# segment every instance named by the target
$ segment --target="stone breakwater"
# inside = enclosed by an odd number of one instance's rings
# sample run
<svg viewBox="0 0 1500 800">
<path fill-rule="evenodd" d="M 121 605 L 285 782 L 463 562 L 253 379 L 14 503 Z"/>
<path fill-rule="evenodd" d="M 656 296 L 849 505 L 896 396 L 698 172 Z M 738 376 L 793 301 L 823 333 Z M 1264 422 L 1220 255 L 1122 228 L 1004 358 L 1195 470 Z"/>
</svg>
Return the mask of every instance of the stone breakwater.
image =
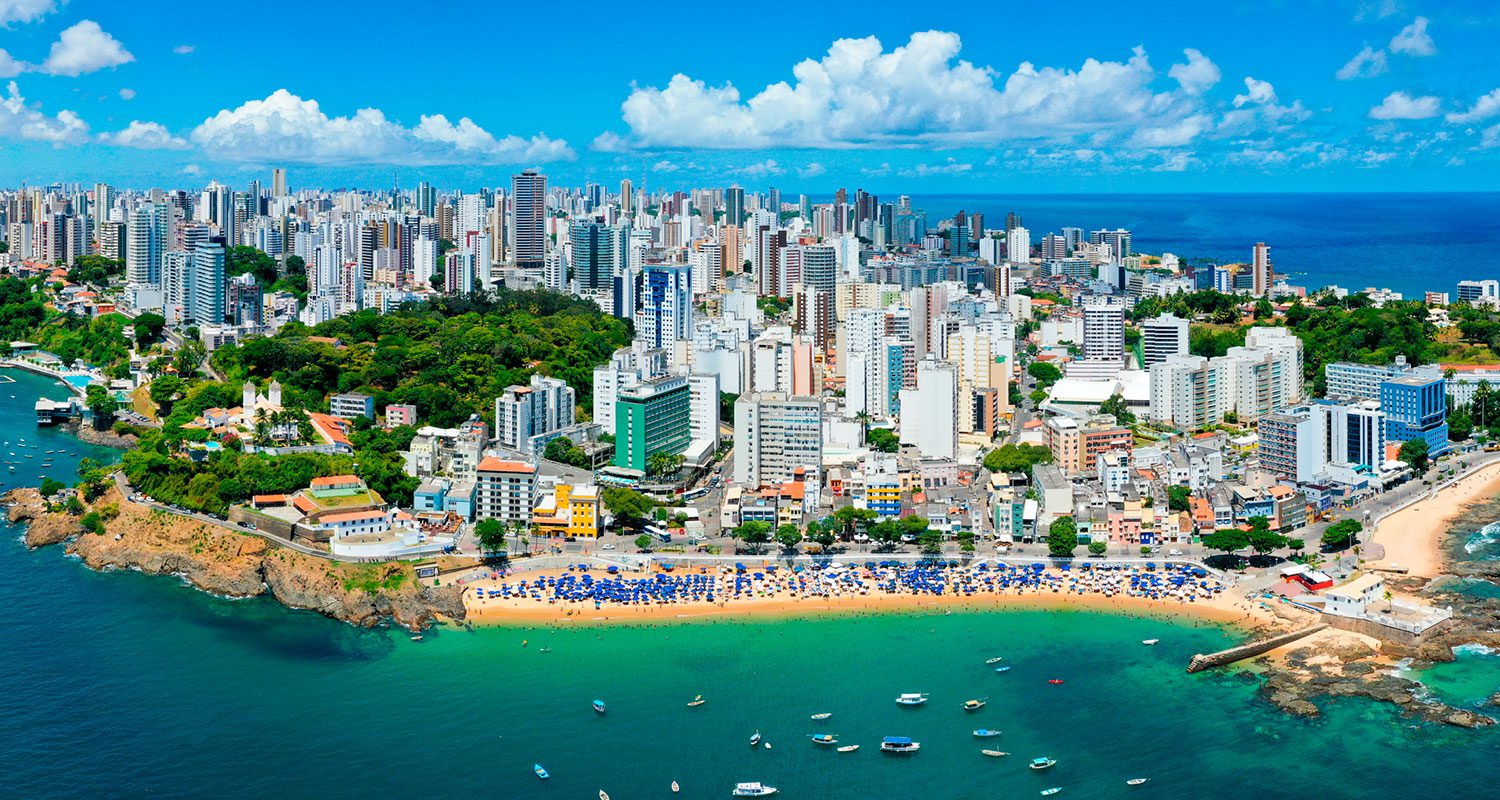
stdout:
<svg viewBox="0 0 1500 800">
<path fill-rule="evenodd" d="M 397 562 L 374 564 L 341 564 L 278 547 L 262 539 L 128 504 L 113 488 L 93 504 L 94 511 L 118 512 L 100 534 L 85 532 L 73 515 L 50 511 L 35 489 L 15 489 L 5 495 L 11 523 L 26 523 L 25 544 L 31 548 L 65 543 L 67 553 L 78 556 L 91 569 L 129 568 L 152 574 L 176 574 L 203 591 L 233 597 L 271 596 L 288 607 L 311 610 L 362 627 L 373 627 L 388 618 L 409 629 L 418 630 L 440 618 L 462 620 L 466 614 L 459 587 L 422 585 L 409 565 Z"/>
</svg>

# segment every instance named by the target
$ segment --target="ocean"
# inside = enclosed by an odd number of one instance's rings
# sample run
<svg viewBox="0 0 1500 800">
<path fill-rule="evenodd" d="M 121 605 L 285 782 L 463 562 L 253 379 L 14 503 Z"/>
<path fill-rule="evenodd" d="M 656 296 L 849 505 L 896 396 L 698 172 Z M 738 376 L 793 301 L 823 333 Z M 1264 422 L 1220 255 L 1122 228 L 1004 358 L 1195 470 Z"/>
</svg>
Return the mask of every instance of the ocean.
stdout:
<svg viewBox="0 0 1500 800">
<path fill-rule="evenodd" d="M 1460 799 L 1492 797 L 1500 730 L 1462 731 L 1403 719 L 1392 707 L 1355 699 L 1325 702 L 1325 716 L 1309 720 L 1288 717 L 1256 697 L 1257 679 L 1243 672 L 1184 673 L 1187 658 L 1235 640 L 1214 626 L 1077 611 L 894 615 L 566 630 L 507 628 L 437 630 L 414 642 L 398 629 L 361 630 L 263 599 L 231 600 L 205 595 L 170 577 L 91 572 L 55 548 L 27 552 L 15 528 L 0 549 L 5 678 L 0 684 L 0 762 L 6 765 L 4 796 L 32 798 L 595 798 L 601 788 L 616 800 L 668 797 L 674 779 L 686 798 L 724 798 L 737 781 L 763 781 L 794 800 L 848 798 L 959 800 L 1033 796 L 1046 787 L 1063 786 L 1062 798 L 1259 798 L 1280 790 L 1334 800 L 1410 794 Z M 17 382 L 0 386 L 0 438 L 7 453 L 21 437 L 45 450 L 62 448 L 54 474 L 64 479 L 82 455 L 109 458 L 110 452 L 34 426 L 29 413 L 37 393 L 61 398 L 63 390 L 35 376 L 1 372 Z M 1477 651 L 1434 670 L 1434 689 L 1451 702 L 1472 706 L 1500 687 L 1500 659 Z M 923 751 L 905 759 L 876 752 L 883 736 L 913 736 Z M 7 485 L 34 485 L 40 478 L 39 458 L 23 459 Z M 861 750 L 841 755 L 807 741 L 813 733 L 831 733 Z M 928 692 L 928 706 L 907 710 L 892 702 L 900 692 Z M 1054 770 L 1033 773 L 1025 762 L 1042 755 L 1058 759 Z M 774 748 L 751 750 L 747 738 L 758 729 Z M 1000 729 L 1002 737 L 980 740 L 970 734 L 977 727 Z M 1014 669 L 998 675 L 984 661 L 996 655 Z M 959 705 L 980 696 L 989 706 L 969 715 Z M 984 758 L 981 747 L 1009 751 L 1008 758 Z M 551 771 L 546 783 L 531 774 L 534 762 Z M 589 707 L 596 697 L 609 705 L 602 718 Z M 699 693 L 709 701 L 699 709 L 685 707 Z M 1133 777 L 1151 778 L 1142 788 L 1124 786 Z"/>
<path fill-rule="evenodd" d="M 1070 225 L 1089 230 L 1122 227 L 1132 231 L 1135 250 L 1152 254 L 1171 252 L 1185 258 L 1209 258 L 1221 263 L 1248 262 L 1255 242 L 1269 243 L 1274 267 L 1292 283 L 1312 290 L 1333 284 L 1355 291 L 1370 287 L 1391 289 L 1420 300 L 1426 290 L 1454 293 L 1459 279 L 1500 279 L 1500 263 L 1491 255 L 1500 244 L 1500 193 L 1204 194 L 1087 194 L 1008 195 L 988 194 L 911 195 L 912 207 L 926 211 L 930 227 L 960 211 L 984 213 L 986 228 L 1003 228 L 1008 211 L 1019 214 L 1035 245 L 1046 234 Z M 882 202 L 895 202 L 895 196 L 881 196 Z"/>
</svg>

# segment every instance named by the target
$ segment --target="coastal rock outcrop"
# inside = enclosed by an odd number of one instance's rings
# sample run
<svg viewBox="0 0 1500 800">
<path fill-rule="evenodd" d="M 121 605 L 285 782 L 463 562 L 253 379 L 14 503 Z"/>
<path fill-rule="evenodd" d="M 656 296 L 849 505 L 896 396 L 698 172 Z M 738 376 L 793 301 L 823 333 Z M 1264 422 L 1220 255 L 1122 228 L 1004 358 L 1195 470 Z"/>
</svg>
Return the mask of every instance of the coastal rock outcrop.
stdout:
<svg viewBox="0 0 1500 800">
<path fill-rule="evenodd" d="M 341 564 L 274 545 L 262 538 L 152 510 L 127 502 L 112 488 L 95 503 L 95 508 L 115 507 L 119 514 L 107 522 L 104 533 L 86 533 L 71 515 L 49 511 L 34 490 L 16 490 L 8 495 L 11 521 L 28 523 L 27 544 L 34 547 L 68 541 L 68 550 L 92 569 L 135 569 L 146 573 L 178 575 L 201 590 L 227 596 L 248 597 L 269 594 L 287 606 L 310 610 L 363 627 L 373 627 L 387 618 L 415 631 L 439 618 L 464 619 L 465 611 L 458 586 L 421 586 L 410 565 L 398 562 L 375 564 Z"/>
</svg>

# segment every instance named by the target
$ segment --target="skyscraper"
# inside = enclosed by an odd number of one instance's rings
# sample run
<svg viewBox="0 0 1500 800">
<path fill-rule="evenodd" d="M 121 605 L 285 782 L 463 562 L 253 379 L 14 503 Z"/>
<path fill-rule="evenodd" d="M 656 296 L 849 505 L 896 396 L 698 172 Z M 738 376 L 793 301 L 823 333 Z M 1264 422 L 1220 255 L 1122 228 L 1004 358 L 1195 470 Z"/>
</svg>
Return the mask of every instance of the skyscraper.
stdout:
<svg viewBox="0 0 1500 800">
<path fill-rule="evenodd" d="M 1096 361 L 1118 361 L 1123 357 L 1124 339 L 1124 306 L 1114 303 L 1095 302 L 1084 305 L 1084 327 L 1083 356 L 1085 360 Z"/>
<path fill-rule="evenodd" d="M 691 269 L 688 265 L 649 265 L 644 269 L 635 317 L 637 339 L 654 348 L 669 348 L 674 341 L 692 339 L 693 321 Z"/>
<path fill-rule="evenodd" d="M 161 308 L 160 290 L 163 255 L 167 238 L 168 208 L 161 204 L 150 204 L 138 207 L 131 213 L 126 231 L 126 269 L 127 291 L 131 306 L 140 309 Z"/>
<path fill-rule="evenodd" d="M 724 224 L 738 226 L 742 225 L 744 218 L 744 191 L 741 187 L 734 185 L 725 190 L 724 197 L 725 213 Z"/>
<path fill-rule="evenodd" d="M 1269 246 L 1264 243 L 1256 243 L 1253 249 L 1252 259 L 1253 295 L 1258 296 L 1266 296 L 1270 291 L 1272 280 L 1272 266 L 1269 254 Z"/>
<path fill-rule="evenodd" d="M 546 177 L 533 170 L 526 170 L 512 177 L 512 194 L 514 202 L 514 223 L 512 227 L 514 239 L 513 253 L 515 266 L 521 269 L 541 271 L 545 265 L 546 243 Z"/>
<path fill-rule="evenodd" d="M 613 277 L 620 272 L 625 263 L 625 229 L 605 225 L 600 220 L 573 221 L 570 227 L 570 240 L 572 244 L 571 269 L 573 279 L 577 281 L 580 290 L 605 290 L 611 287 Z"/>
<path fill-rule="evenodd" d="M 186 316 L 202 324 L 222 324 L 225 319 L 225 302 L 226 286 L 225 282 L 226 254 L 223 246 L 216 243 L 198 246 L 193 252 L 187 291 Z"/>
<path fill-rule="evenodd" d="M 286 169 L 278 167 L 273 169 L 272 190 L 272 198 L 278 198 L 288 195 L 288 190 L 286 176 Z"/>
<path fill-rule="evenodd" d="M 1144 367 L 1149 368 L 1154 364 L 1165 360 L 1171 355 L 1186 355 L 1189 351 L 1189 321 L 1168 313 L 1164 313 L 1156 317 L 1142 322 L 1142 351 L 1144 359 Z"/>
</svg>

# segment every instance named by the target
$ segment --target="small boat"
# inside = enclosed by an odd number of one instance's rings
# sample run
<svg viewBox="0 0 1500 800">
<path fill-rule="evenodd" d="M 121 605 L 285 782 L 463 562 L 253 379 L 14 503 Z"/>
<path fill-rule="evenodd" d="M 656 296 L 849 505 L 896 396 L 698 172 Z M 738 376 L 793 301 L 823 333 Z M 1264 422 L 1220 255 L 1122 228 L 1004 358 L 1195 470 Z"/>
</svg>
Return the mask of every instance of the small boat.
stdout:
<svg viewBox="0 0 1500 800">
<path fill-rule="evenodd" d="M 420 634 L 416 634 L 409 637 L 411 641 L 422 641 L 424 637 Z"/>
<path fill-rule="evenodd" d="M 1046 796 L 1055 795 L 1061 791 L 1061 787 L 1053 787 L 1040 792 L 1041 795 Z"/>
<path fill-rule="evenodd" d="M 592 706 L 597 713 L 602 715 L 606 713 L 606 703 L 602 700 L 593 700 Z"/>
<path fill-rule="evenodd" d="M 987 757 L 1004 757 L 1009 755 L 1009 752 L 985 749 L 980 752 Z"/>
<path fill-rule="evenodd" d="M 688 707 L 697 707 L 702 705 L 706 702 L 700 694 L 687 704 Z"/>
<path fill-rule="evenodd" d="M 680 788 L 678 783 L 674 780 L 671 784 L 671 791 L 674 793 L 680 793 Z"/>
<path fill-rule="evenodd" d="M 813 743 L 821 745 L 832 745 L 837 744 L 837 738 L 831 734 L 814 734 L 809 737 Z"/>
<path fill-rule="evenodd" d="M 999 662 L 1004 659 L 1001 657 L 995 657 L 989 659 L 984 663 L 989 664 L 994 664 Z"/>
<path fill-rule="evenodd" d="M 987 703 L 987 698 L 965 700 L 963 704 L 963 709 L 968 712 L 976 711 L 984 707 Z"/>
<path fill-rule="evenodd" d="M 599 792 L 599 800 L 609 800 L 609 796 L 602 788 Z"/>
<path fill-rule="evenodd" d="M 1063 679 L 1059 679 L 1053 678 L 1055 679 L 1049 679 L 1047 683 L 1054 685 L 1060 685 L 1064 683 Z"/>
<path fill-rule="evenodd" d="M 1056 764 L 1056 760 L 1049 757 L 1039 757 L 1032 760 L 1029 765 L 1030 769 L 1037 770 L 1044 770 L 1050 768 Z"/>
<path fill-rule="evenodd" d="M 762 736 L 758 730 L 750 737 L 749 741 L 750 747 L 754 748 L 760 744 L 762 740 Z"/>
<path fill-rule="evenodd" d="M 992 738 L 1001 735 L 1001 731 L 983 728 L 973 730 L 973 736 L 977 738 Z"/>
<path fill-rule="evenodd" d="M 1010 671 L 1013 668 L 1010 666 L 1002 666 L 998 667 L 993 670 L 997 673 L 1002 673 Z"/>
<path fill-rule="evenodd" d="M 885 737 L 880 746 L 881 751 L 900 754 L 917 752 L 920 747 L 920 743 L 914 741 L 908 737 Z"/>
<path fill-rule="evenodd" d="M 537 777 L 544 780 L 548 779 L 550 776 L 546 769 L 539 764 L 534 764 L 533 770 Z"/>
<path fill-rule="evenodd" d="M 738 783 L 731 794 L 738 797 L 762 797 L 776 794 L 778 790 L 774 787 L 763 784 L 759 782 Z"/>
<path fill-rule="evenodd" d="M 541 647 L 538 652 L 543 653 L 549 653 L 553 650 L 549 647 Z"/>
<path fill-rule="evenodd" d="M 1159 639 L 1150 639 L 1142 640 L 1142 644 L 1146 646 L 1152 646 L 1156 645 L 1159 641 Z"/>
<path fill-rule="evenodd" d="M 917 706 L 926 703 L 929 696 L 919 693 L 906 693 L 899 695 L 895 702 L 900 705 L 913 706 Z"/>
<path fill-rule="evenodd" d="M 766 741 L 763 745 L 765 749 L 772 749 L 772 747 L 771 743 L 767 742 Z"/>
<path fill-rule="evenodd" d="M 855 743 L 854 745 L 849 745 L 836 748 L 837 752 L 843 753 L 856 752 L 861 746 Z"/>
<path fill-rule="evenodd" d="M 811 715 L 810 719 L 815 720 L 824 720 L 828 719 L 832 716 L 832 712 L 824 712 Z"/>
<path fill-rule="evenodd" d="M 1135 778 L 1126 781 L 1126 784 L 1132 786 L 1136 786 L 1144 784 L 1150 779 L 1146 778 Z"/>
</svg>

